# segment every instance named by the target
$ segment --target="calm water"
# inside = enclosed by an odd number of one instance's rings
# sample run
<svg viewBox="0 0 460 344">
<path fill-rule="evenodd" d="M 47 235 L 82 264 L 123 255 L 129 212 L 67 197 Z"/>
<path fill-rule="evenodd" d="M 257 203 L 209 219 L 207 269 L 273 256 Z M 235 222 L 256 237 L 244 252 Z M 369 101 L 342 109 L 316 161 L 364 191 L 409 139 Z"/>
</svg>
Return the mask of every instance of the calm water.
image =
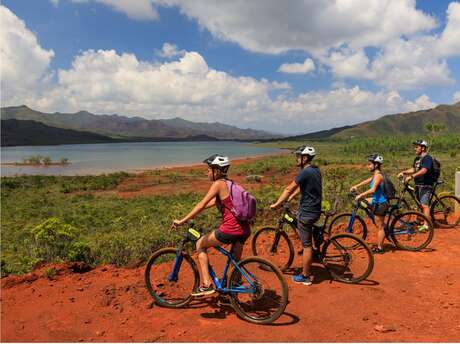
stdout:
<svg viewBox="0 0 460 344">
<path fill-rule="evenodd" d="M 1 147 L 1 162 L 21 162 L 24 158 L 36 155 L 48 156 L 54 161 L 58 161 L 62 158 L 69 158 L 70 164 L 66 166 L 36 167 L 1 165 L 1 176 L 8 176 L 19 174 L 63 175 L 82 175 L 108 173 L 118 171 L 124 171 L 135 172 L 143 169 L 173 165 L 181 165 L 199 163 L 205 158 L 212 154 L 217 153 L 227 155 L 231 158 L 251 156 L 261 154 L 274 153 L 281 150 L 274 148 L 260 147 L 246 143 L 232 142 L 144 142 L 140 143 L 118 143 L 46 146 Z"/>
</svg>

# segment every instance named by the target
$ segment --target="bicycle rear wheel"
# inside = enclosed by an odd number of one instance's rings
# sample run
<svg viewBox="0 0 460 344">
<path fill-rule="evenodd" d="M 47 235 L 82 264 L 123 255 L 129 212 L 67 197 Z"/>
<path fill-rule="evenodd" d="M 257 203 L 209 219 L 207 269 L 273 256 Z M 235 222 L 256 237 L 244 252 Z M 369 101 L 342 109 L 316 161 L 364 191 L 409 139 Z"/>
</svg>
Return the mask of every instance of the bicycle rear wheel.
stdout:
<svg viewBox="0 0 460 344">
<path fill-rule="evenodd" d="M 428 246 L 432 240 L 434 233 L 433 226 L 430 220 L 422 213 L 414 211 L 409 211 L 395 216 L 390 225 L 390 236 L 395 245 L 400 249 L 412 251 L 418 251 Z"/>
<path fill-rule="evenodd" d="M 330 224 L 328 228 L 328 233 L 332 236 L 341 233 L 348 233 L 348 228 L 350 220 L 352 216 L 352 213 L 342 213 L 337 215 L 332 219 Z M 366 224 L 362 218 L 357 215 L 353 223 L 350 234 L 353 234 L 362 239 L 365 240 L 367 236 L 367 228 Z"/>
<path fill-rule="evenodd" d="M 456 226 L 460 223 L 460 200 L 458 197 L 451 195 L 445 195 L 434 201 L 430 209 L 430 213 L 434 224 L 442 228 L 452 228 Z"/>
<path fill-rule="evenodd" d="M 367 244 L 360 238 L 354 235 L 346 233 L 343 233 L 332 236 L 329 240 L 323 247 L 322 252 L 323 257 L 322 261 L 334 279 L 347 283 L 358 283 L 368 277 L 372 272 L 374 264 L 374 259 L 371 251 Z"/>
<path fill-rule="evenodd" d="M 253 255 L 264 258 L 272 262 L 283 271 L 287 270 L 292 264 L 294 257 L 294 247 L 286 232 L 272 227 L 265 227 L 256 231 L 251 241 L 251 246 Z"/>
<path fill-rule="evenodd" d="M 233 292 L 230 295 L 230 300 L 233 307 L 239 316 L 243 319 L 253 323 L 262 324 L 266 324 L 274 322 L 284 311 L 288 302 L 288 288 L 281 271 L 276 266 L 265 259 L 258 257 L 249 257 L 237 263 L 242 272 L 235 267 L 230 276 L 228 285 L 230 289 L 238 287 L 248 291 L 253 291 L 253 293 Z"/>
<path fill-rule="evenodd" d="M 176 262 L 177 248 L 162 248 L 155 252 L 148 261 L 144 275 L 147 289 L 158 305 L 166 307 L 175 308 L 181 307 L 186 305 L 192 300 L 191 292 L 198 287 L 199 279 L 199 274 L 193 260 L 188 254 L 182 253 L 182 258 L 175 277 L 173 272 Z"/>
</svg>

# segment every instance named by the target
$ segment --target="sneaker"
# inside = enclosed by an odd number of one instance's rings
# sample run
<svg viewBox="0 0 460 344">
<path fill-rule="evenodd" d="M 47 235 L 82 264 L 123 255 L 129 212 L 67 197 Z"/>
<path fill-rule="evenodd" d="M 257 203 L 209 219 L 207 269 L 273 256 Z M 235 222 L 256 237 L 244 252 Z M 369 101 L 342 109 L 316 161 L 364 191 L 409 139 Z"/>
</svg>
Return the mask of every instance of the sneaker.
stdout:
<svg viewBox="0 0 460 344">
<path fill-rule="evenodd" d="M 430 228 L 425 224 L 423 225 L 418 227 L 418 231 L 423 233 L 424 232 L 425 232 Z"/>
<path fill-rule="evenodd" d="M 386 252 L 381 248 L 375 247 L 371 250 L 373 254 L 383 254 Z"/>
<path fill-rule="evenodd" d="M 216 292 L 216 291 L 213 284 L 212 284 L 207 287 L 203 286 L 201 286 L 196 290 L 191 293 L 192 296 L 203 296 L 212 294 Z"/>
<path fill-rule="evenodd" d="M 298 274 L 300 275 L 294 275 L 292 278 L 292 280 L 296 283 L 300 283 L 306 285 L 311 285 L 312 283 L 313 278 L 310 276 L 307 277 L 302 274 Z"/>
</svg>

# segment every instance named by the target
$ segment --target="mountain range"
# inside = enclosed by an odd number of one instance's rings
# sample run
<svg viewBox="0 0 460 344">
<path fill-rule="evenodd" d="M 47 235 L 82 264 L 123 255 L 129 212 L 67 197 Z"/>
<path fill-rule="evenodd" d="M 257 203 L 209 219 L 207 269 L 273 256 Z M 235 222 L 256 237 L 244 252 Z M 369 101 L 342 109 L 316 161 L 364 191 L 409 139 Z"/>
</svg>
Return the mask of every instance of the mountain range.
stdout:
<svg viewBox="0 0 460 344">
<path fill-rule="evenodd" d="M 127 117 L 114 114 L 112 115 L 96 115 L 86 111 L 82 111 L 75 113 L 45 113 L 37 111 L 24 105 L 15 107 L 5 107 L 1 109 L 1 119 L 6 120 L 10 119 L 36 121 L 52 127 L 82 131 L 87 131 L 114 138 L 128 139 L 133 138 L 160 139 L 164 138 L 173 139 L 183 139 L 202 135 L 221 140 L 254 140 L 281 137 L 279 135 L 259 130 L 247 129 L 241 129 L 237 127 L 216 122 L 212 123 L 198 123 L 185 120 L 180 118 L 153 120 L 149 120 L 139 117 Z"/>
<path fill-rule="evenodd" d="M 248 129 L 243 129 L 220 123 L 196 123 L 179 118 L 156 120 L 149 120 L 138 117 L 128 117 L 116 115 L 96 115 L 83 110 L 74 114 L 64 113 L 44 113 L 30 109 L 26 106 L 9 107 L 1 108 L 2 130 L 1 146 L 22 145 L 35 145 L 81 143 L 151 141 L 185 141 L 233 140 L 260 141 L 334 139 L 343 139 L 359 136 L 367 137 L 374 136 L 426 134 L 426 124 L 431 123 L 444 125 L 443 133 L 460 133 L 460 101 L 452 105 L 439 105 L 432 109 L 400 114 L 385 115 L 375 120 L 301 135 L 286 137 L 263 131 Z"/>
</svg>

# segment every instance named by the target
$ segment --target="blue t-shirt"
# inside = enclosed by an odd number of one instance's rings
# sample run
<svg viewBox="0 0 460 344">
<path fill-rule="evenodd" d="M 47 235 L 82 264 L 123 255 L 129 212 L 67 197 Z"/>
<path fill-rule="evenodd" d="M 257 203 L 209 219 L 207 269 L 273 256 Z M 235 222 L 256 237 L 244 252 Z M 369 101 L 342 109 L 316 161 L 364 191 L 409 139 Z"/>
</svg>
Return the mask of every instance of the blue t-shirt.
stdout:
<svg viewBox="0 0 460 344">
<path fill-rule="evenodd" d="M 416 185 L 427 185 L 431 186 L 435 183 L 433 164 L 433 158 L 429 155 L 428 154 L 423 157 L 419 156 L 417 156 L 414 160 L 413 166 L 416 172 L 423 168 L 427 168 L 427 172 L 424 175 L 413 178 Z"/>
<path fill-rule="evenodd" d="M 384 194 L 384 186 L 383 179 L 382 181 L 377 187 L 376 191 L 373 193 L 372 198 L 372 204 L 374 205 L 384 203 L 388 201 Z M 372 178 L 370 182 L 370 188 L 372 188 L 374 184 L 374 179 Z"/>
<path fill-rule="evenodd" d="M 308 166 L 300 171 L 300 173 L 296 176 L 295 181 L 300 187 L 301 195 L 299 205 L 299 215 L 302 217 L 315 217 L 321 215 L 322 187 L 322 180 L 321 173 L 318 167 L 314 166 Z"/>
</svg>

